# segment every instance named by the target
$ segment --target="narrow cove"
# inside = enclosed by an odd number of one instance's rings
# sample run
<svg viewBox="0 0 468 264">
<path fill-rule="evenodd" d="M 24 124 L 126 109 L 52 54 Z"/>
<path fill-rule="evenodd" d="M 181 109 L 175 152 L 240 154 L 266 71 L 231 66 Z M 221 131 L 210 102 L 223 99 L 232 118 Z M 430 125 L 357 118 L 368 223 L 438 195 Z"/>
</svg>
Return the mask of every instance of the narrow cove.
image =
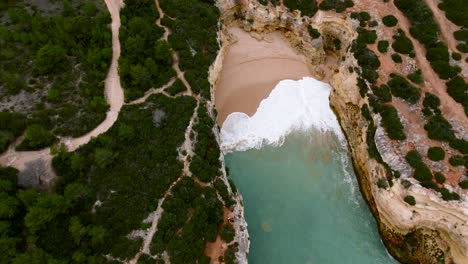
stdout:
<svg viewBox="0 0 468 264">
<path fill-rule="evenodd" d="M 239 152 L 233 152 L 226 155 L 226 165 L 229 169 L 230 176 L 243 196 L 247 223 L 251 241 L 249 263 L 255 264 L 260 263 L 280 264 L 287 263 L 397 263 L 387 253 L 377 231 L 376 224 L 360 193 L 346 148 L 336 136 L 313 129 L 305 132 L 297 132 L 287 136 L 282 146 L 278 147 L 271 146 Z"/>
</svg>

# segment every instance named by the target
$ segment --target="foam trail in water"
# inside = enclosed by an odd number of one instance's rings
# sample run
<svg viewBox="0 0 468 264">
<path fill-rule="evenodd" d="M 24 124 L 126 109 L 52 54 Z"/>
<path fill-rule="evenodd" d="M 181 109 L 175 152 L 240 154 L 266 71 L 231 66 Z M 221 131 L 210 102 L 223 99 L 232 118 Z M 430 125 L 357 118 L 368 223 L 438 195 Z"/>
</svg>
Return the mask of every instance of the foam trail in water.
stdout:
<svg viewBox="0 0 468 264">
<path fill-rule="evenodd" d="M 260 104 L 255 114 L 251 117 L 244 113 L 235 112 L 230 114 L 225 121 L 221 129 L 220 137 L 221 141 L 221 148 L 223 152 L 238 151 L 243 151 L 254 148 L 258 149 L 265 145 L 281 145 L 285 136 L 295 130 L 303 131 L 313 127 L 323 132 L 328 131 L 335 132 L 341 141 L 345 140 L 335 115 L 329 105 L 329 95 L 331 89 L 329 85 L 309 77 L 305 77 L 301 80 L 296 81 L 290 80 L 283 80 L 273 89 L 268 98 L 264 99 Z"/>
</svg>

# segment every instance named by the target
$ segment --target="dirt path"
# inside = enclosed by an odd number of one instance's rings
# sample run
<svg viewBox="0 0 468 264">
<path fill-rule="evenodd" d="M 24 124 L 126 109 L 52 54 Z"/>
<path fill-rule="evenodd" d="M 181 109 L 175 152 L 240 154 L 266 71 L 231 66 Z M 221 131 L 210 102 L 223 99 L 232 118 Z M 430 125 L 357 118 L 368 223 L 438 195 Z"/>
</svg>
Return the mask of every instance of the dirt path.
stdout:
<svg viewBox="0 0 468 264">
<path fill-rule="evenodd" d="M 416 56 L 416 60 L 419 67 L 422 71 L 425 80 L 424 84 L 427 92 L 431 92 L 439 97 L 441 101 L 441 110 L 446 118 L 453 123 L 458 124 L 464 127 L 468 127 L 468 120 L 465 115 L 464 110 L 461 104 L 457 103 L 454 99 L 450 97 L 446 91 L 446 86 L 445 81 L 441 80 L 432 68 L 425 56 L 426 53 L 420 42 L 412 37 L 409 31 L 410 24 L 407 18 L 396 7 L 392 2 L 391 4 L 394 10 L 392 13 L 398 19 L 400 27 L 404 31 L 406 35 L 413 43 Z"/>
<path fill-rule="evenodd" d="M 90 141 L 92 137 L 95 137 L 107 131 L 116 121 L 120 110 L 123 104 L 124 100 L 123 90 L 120 84 L 120 79 L 118 73 L 118 61 L 120 54 L 119 32 L 120 22 L 119 10 L 123 5 L 123 0 L 105 0 L 106 4 L 111 15 L 112 21 L 111 27 L 112 35 L 112 46 L 113 54 L 111 64 L 105 83 L 105 95 L 110 108 L 106 115 L 105 120 L 90 132 L 83 136 L 78 138 L 61 138 L 61 143 L 65 144 L 69 151 L 73 151 Z M 51 168 L 51 163 L 52 157 L 49 148 L 37 151 L 16 152 L 14 149 L 19 142 L 19 140 L 11 145 L 7 151 L 0 156 L 0 164 L 3 166 L 11 166 L 16 168 L 21 171 L 25 169 L 28 163 L 35 161 L 43 162 L 48 169 L 50 174 L 47 178 L 54 178 L 53 170 Z"/>
<path fill-rule="evenodd" d="M 453 31 L 453 26 L 449 26 L 449 22 L 445 16 L 445 15 L 437 6 L 437 2 L 434 0 L 425 0 L 425 1 L 427 5 L 431 10 L 435 18 L 439 25 L 442 36 L 452 53 L 453 52 L 457 52 L 456 45 L 457 47 L 457 42 L 454 38 Z"/>
<path fill-rule="evenodd" d="M 119 38 L 120 18 L 119 12 L 121 7 L 123 7 L 123 0 L 105 0 L 107 6 L 111 16 L 112 20 L 111 28 L 112 32 L 112 46 L 113 54 L 111 64 L 105 83 L 105 93 L 106 99 L 110 107 L 109 111 L 107 112 L 105 120 L 90 132 L 79 138 L 68 138 L 63 141 L 69 151 L 73 151 L 85 144 L 89 142 L 91 138 L 96 137 L 101 134 L 106 132 L 116 121 L 121 108 L 124 102 L 124 93 L 120 83 L 120 78 L 118 74 L 118 60 L 120 56 L 120 51 L 121 51 Z"/>
</svg>

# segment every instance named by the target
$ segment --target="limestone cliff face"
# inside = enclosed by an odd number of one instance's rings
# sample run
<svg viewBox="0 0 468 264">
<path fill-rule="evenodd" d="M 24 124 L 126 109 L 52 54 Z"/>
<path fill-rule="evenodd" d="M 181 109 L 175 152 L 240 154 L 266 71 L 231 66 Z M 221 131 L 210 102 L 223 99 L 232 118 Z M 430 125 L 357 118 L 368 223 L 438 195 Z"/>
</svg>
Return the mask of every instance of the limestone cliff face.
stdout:
<svg viewBox="0 0 468 264">
<path fill-rule="evenodd" d="M 434 192 L 423 187 L 415 180 L 409 177 L 412 173 L 411 169 L 405 161 L 402 153 L 391 145 L 395 144 L 386 135 L 382 128 L 378 126 L 381 118 L 377 115 L 372 116 L 378 128 L 375 135 L 376 145 L 383 159 L 392 169 L 400 172 L 402 176 L 394 182 L 393 186 L 385 189 L 377 187 L 377 180 L 386 177 L 386 169 L 368 155 L 366 137 L 369 122 L 361 115 L 361 106 L 368 103 L 366 98 L 361 98 L 356 82 L 357 74 L 347 69 L 359 66 L 348 48 L 357 35 L 349 20 L 319 12 L 312 18 L 301 18 L 298 13 L 291 13 L 282 7 L 262 6 L 255 1 L 231 0 L 219 0 L 218 5 L 223 13 L 222 21 L 224 25 L 234 23 L 253 34 L 260 34 L 274 30 L 281 30 L 290 41 L 292 47 L 309 58 L 311 73 L 320 79 L 321 75 L 317 70 L 326 60 L 324 48 L 334 38 L 341 40 L 341 49 L 336 55 L 339 59 L 329 80 L 332 87 L 330 103 L 338 117 L 342 128 L 347 138 L 355 169 L 362 193 L 378 223 L 379 232 L 390 253 L 400 261 L 406 263 L 468 263 L 468 196 L 462 193 L 461 201 L 444 201 Z M 310 22 L 323 36 L 313 41 L 305 30 Z M 413 195 L 418 203 L 414 206 L 408 205 L 403 199 L 406 195 Z M 229 43 L 229 36 L 221 32 L 220 37 L 223 43 Z M 413 183 L 409 188 L 404 188 L 401 182 L 402 178 Z M 219 71 L 222 64 L 222 59 L 214 65 L 213 71 Z"/>
<path fill-rule="evenodd" d="M 362 116 L 360 108 L 366 101 L 360 97 L 357 86 L 349 80 L 355 80 L 357 76 L 346 72 L 347 64 L 352 64 L 353 59 L 349 58 L 340 67 L 340 74 L 336 74 L 331 81 L 332 89 L 330 102 L 339 119 L 342 128 L 346 135 L 363 196 L 367 201 L 379 225 L 379 230 L 386 245 L 390 252 L 399 260 L 406 263 L 436 263 L 440 260 L 445 260 L 446 263 L 467 263 L 468 241 L 468 230 L 467 221 L 468 207 L 465 201 L 444 201 L 433 192 L 421 186 L 410 178 L 406 179 L 413 183 L 408 189 L 404 188 L 398 179 L 392 187 L 385 189 L 377 188 L 377 180 L 386 176 L 385 168 L 374 160 L 368 155 L 366 142 L 367 122 Z M 396 170 L 403 157 L 382 148 L 391 144 L 385 135 L 380 135 L 379 150 L 383 155 L 388 157 L 389 165 Z M 413 195 L 418 203 L 414 206 L 407 205 L 402 199 L 407 195 Z"/>
</svg>

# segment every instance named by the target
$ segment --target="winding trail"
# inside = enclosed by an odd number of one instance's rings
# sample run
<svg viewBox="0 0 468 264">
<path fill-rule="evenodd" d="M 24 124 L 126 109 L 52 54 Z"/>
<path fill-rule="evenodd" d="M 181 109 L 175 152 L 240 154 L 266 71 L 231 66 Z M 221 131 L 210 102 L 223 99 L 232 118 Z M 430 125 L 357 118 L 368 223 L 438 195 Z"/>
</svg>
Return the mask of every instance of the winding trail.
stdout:
<svg viewBox="0 0 468 264">
<path fill-rule="evenodd" d="M 450 26 L 449 25 L 450 22 L 448 20 L 442 12 L 437 6 L 437 5 L 436 1 L 432 0 L 424 0 L 427 5 L 431 10 L 434 16 L 434 17 L 439 25 L 442 36 L 452 53 L 453 52 L 457 52 L 456 45 L 457 47 L 457 42 L 454 38 L 454 36 Z"/>
<path fill-rule="evenodd" d="M 120 82 L 120 78 L 118 72 L 118 62 L 121 50 L 119 38 L 120 18 L 120 10 L 123 6 L 123 0 L 105 0 L 112 19 L 111 27 L 112 35 L 112 46 L 113 54 L 111 64 L 105 83 L 105 96 L 110 107 L 109 111 L 106 114 L 105 120 L 90 132 L 79 138 L 66 138 L 63 142 L 69 151 L 73 151 L 77 149 L 81 146 L 87 143 L 94 137 L 106 132 L 115 122 L 124 103 L 124 93 Z"/>
<path fill-rule="evenodd" d="M 413 37 L 409 32 L 410 24 L 408 20 L 398 8 L 392 3 L 391 4 L 394 9 L 393 15 L 398 19 L 401 29 L 405 32 L 406 36 L 412 41 L 416 56 L 415 58 L 419 66 L 423 73 L 426 90 L 438 96 L 441 101 L 441 109 L 447 119 L 452 122 L 460 125 L 464 127 L 468 127 L 468 120 L 464 112 L 463 106 L 455 101 L 452 97 L 450 97 L 446 91 L 446 84 L 435 72 L 426 58 L 426 54 L 425 49 L 420 42 Z"/>
<path fill-rule="evenodd" d="M 116 121 L 119 113 L 124 101 L 124 94 L 120 83 L 120 79 L 118 73 L 118 60 L 120 56 L 120 43 L 119 39 L 120 17 L 119 11 L 123 6 L 123 0 L 105 0 L 108 9 L 112 19 L 111 27 L 112 35 L 112 46 L 113 54 L 111 64 L 105 83 L 105 94 L 107 102 L 110 106 L 109 110 L 106 114 L 105 120 L 94 129 L 80 138 L 61 138 L 60 142 L 66 146 L 69 152 L 77 149 L 81 146 L 87 143 L 94 137 L 106 132 Z M 48 171 L 46 178 L 51 180 L 56 177 L 51 167 L 51 163 L 52 157 L 50 148 L 43 149 L 38 151 L 15 151 L 15 147 L 21 141 L 17 140 L 15 143 L 11 144 L 8 150 L 0 156 L 0 164 L 3 166 L 11 166 L 16 168 L 21 171 L 27 167 L 29 163 L 36 161 L 44 163 Z"/>
</svg>

